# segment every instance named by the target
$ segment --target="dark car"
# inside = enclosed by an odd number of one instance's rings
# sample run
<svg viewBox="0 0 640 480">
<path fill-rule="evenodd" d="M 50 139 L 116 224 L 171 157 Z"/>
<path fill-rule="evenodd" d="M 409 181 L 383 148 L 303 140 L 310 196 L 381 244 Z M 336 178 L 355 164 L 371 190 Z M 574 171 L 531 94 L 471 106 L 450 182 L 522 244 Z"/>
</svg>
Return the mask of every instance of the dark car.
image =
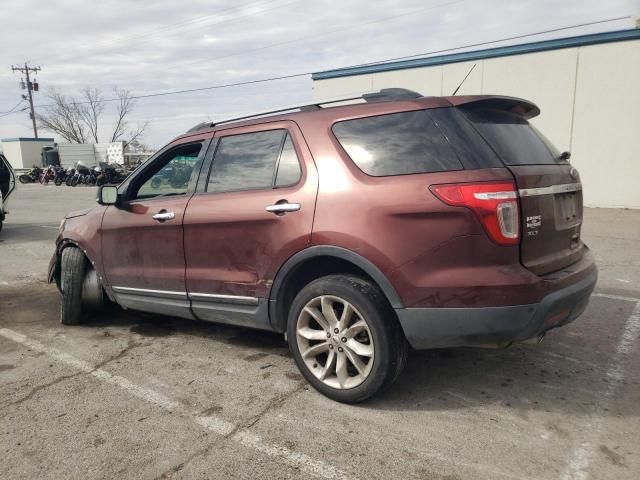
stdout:
<svg viewBox="0 0 640 480">
<path fill-rule="evenodd" d="M 0 232 L 2 229 L 4 221 L 8 212 L 8 199 L 15 187 L 15 175 L 9 162 L 4 155 L 0 154 Z"/>
<path fill-rule="evenodd" d="M 593 256 L 581 240 L 582 188 L 577 171 L 568 162 L 569 153 L 560 153 L 527 121 L 540 110 L 527 100 L 496 96 L 427 97 L 399 88 L 366 95 L 347 105 L 314 104 L 213 124 L 201 124 L 179 137 L 143 164 L 120 187 L 104 186 L 99 191 L 97 208 L 69 214 L 62 223 L 50 269 L 50 281 L 56 280 L 62 291 L 62 323 L 77 324 L 84 310 L 112 301 L 127 309 L 242 326 L 284 333 L 295 361 L 306 379 L 321 393 L 342 402 L 360 402 L 393 382 L 403 369 L 409 346 L 418 349 L 481 345 L 506 346 L 513 342 L 538 341 L 548 330 L 572 322 L 585 310 L 598 276 Z M 190 179 L 185 183 L 158 182 L 176 167 L 191 169 Z"/>
</svg>

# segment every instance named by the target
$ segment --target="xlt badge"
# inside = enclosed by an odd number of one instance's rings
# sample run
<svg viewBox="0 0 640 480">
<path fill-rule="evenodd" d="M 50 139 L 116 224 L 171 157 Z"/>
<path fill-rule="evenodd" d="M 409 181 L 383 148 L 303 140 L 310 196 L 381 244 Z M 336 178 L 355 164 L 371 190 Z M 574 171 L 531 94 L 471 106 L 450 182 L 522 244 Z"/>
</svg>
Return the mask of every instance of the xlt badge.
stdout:
<svg viewBox="0 0 640 480">
<path fill-rule="evenodd" d="M 541 225 L 542 221 L 542 215 L 536 215 L 534 216 L 527 216 L 526 219 L 527 236 L 533 237 L 538 235 L 538 230 Z"/>
</svg>

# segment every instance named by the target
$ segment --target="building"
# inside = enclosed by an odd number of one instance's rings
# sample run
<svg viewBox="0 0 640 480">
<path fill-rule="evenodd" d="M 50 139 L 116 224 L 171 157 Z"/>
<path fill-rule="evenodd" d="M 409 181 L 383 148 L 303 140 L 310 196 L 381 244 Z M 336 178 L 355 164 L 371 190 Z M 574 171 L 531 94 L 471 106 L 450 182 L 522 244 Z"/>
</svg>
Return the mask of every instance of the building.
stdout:
<svg viewBox="0 0 640 480">
<path fill-rule="evenodd" d="M 584 202 L 586 206 L 640 208 L 640 28 L 594 34 L 459 53 L 337 69 L 313 74 L 314 98 L 345 96 L 357 93 L 391 87 L 409 88 L 425 95 L 451 95 L 470 70 L 475 66 L 457 94 L 496 94 L 523 97 L 537 104 L 543 113 L 531 121 L 562 151 L 571 150 L 571 162 L 580 171 L 584 188 Z"/>
<path fill-rule="evenodd" d="M 1 140 L 2 151 L 14 170 L 19 169 L 30 168 L 34 166 L 42 166 L 41 154 L 42 148 L 47 146 L 54 147 L 54 138 L 30 138 L 20 137 L 18 138 L 7 138 Z"/>
</svg>

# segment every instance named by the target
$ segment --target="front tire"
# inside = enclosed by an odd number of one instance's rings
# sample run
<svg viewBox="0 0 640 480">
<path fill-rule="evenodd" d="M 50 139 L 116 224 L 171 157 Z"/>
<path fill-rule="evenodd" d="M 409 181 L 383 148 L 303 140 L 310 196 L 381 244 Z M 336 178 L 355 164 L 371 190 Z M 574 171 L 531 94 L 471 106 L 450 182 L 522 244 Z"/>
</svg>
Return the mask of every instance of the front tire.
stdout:
<svg viewBox="0 0 640 480">
<path fill-rule="evenodd" d="M 302 289 L 293 301 L 289 314 L 287 332 L 289 347 L 299 369 L 308 382 L 323 395 L 340 402 L 355 403 L 363 401 L 392 384 L 403 368 L 406 360 L 408 346 L 394 312 L 378 287 L 368 280 L 352 275 L 330 275 L 313 281 Z"/>
<path fill-rule="evenodd" d="M 81 322 L 82 310 L 82 291 L 83 283 L 86 267 L 86 260 L 84 254 L 80 249 L 73 247 L 67 247 L 62 251 L 61 262 L 61 323 L 65 325 L 76 325 Z"/>
</svg>

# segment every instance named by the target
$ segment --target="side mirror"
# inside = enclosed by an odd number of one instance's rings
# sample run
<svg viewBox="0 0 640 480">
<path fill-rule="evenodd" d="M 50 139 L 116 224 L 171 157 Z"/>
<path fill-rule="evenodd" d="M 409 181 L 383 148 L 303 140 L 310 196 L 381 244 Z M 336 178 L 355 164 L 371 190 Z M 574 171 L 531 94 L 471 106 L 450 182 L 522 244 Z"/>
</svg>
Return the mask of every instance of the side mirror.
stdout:
<svg viewBox="0 0 640 480">
<path fill-rule="evenodd" d="M 104 185 L 99 187 L 97 195 L 97 202 L 102 205 L 115 205 L 118 200 L 118 187 L 111 185 Z"/>
<path fill-rule="evenodd" d="M 568 161 L 570 159 L 571 155 L 572 154 L 568 151 L 565 151 L 560 154 L 559 159 L 564 161 Z"/>
</svg>

